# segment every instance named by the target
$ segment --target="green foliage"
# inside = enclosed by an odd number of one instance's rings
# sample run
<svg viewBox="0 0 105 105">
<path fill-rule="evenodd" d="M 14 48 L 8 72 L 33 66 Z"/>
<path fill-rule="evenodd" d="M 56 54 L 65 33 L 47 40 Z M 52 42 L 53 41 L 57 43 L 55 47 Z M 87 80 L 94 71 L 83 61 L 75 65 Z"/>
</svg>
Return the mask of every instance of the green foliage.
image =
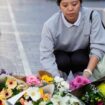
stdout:
<svg viewBox="0 0 105 105">
<path fill-rule="evenodd" d="M 5 84 L 5 82 L 1 82 L 3 83 L 0 83 L 0 90 L 1 90 L 6 87 Z"/>
<path fill-rule="evenodd" d="M 33 102 L 33 105 L 40 105 L 38 104 L 42 101 L 41 100 L 37 100 L 39 101 Z"/>
<path fill-rule="evenodd" d="M 49 102 L 45 105 L 53 105 L 53 103 L 51 102 Z"/>
<path fill-rule="evenodd" d="M 18 102 L 14 105 L 22 105 L 20 104 L 22 103 Z"/>
<path fill-rule="evenodd" d="M 98 90 L 95 86 L 96 85 L 91 84 L 89 86 L 88 84 L 85 88 L 85 92 L 84 96 L 82 96 L 81 100 L 86 103 L 89 104 L 94 105 L 98 103 L 100 101 L 102 101 L 104 104 L 105 98 L 104 97 Z"/>
<path fill-rule="evenodd" d="M 21 90 L 19 90 L 15 88 L 11 91 L 13 91 L 13 95 L 15 95 L 21 92 L 19 91 Z"/>
<path fill-rule="evenodd" d="M 5 77 L 4 82 L 0 82 L 0 91 L 4 88 L 6 88 L 6 85 L 5 85 L 7 78 L 6 79 Z"/>
</svg>

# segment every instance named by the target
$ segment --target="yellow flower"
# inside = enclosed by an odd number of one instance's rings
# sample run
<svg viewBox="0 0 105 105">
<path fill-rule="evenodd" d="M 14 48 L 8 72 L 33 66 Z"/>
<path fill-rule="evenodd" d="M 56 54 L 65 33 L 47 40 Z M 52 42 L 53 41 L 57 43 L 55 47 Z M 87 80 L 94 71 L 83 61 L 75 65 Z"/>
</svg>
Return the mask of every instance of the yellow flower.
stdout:
<svg viewBox="0 0 105 105">
<path fill-rule="evenodd" d="M 105 83 L 102 83 L 97 87 L 101 93 L 105 96 Z"/>
<path fill-rule="evenodd" d="M 4 91 L 1 91 L 0 94 L 0 100 L 5 100 L 5 98 Z"/>
<path fill-rule="evenodd" d="M 5 105 L 5 97 L 3 92 L 1 90 L 0 95 L 0 105 Z"/>
<path fill-rule="evenodd" d="M 42 88 L 40 88 L 39 91 L 41 95 L 42 96 L 43 96 L 44 92 Z"/>
<path fill-rule="evenodd" d="M 41 79 L 46 82 L 48 83 L 52 83 L 54 79 L 54 78 L 47 75 L 43 75 Z"/>
<path fill-rule="evenodd" d="M 42 97 L 44 101 L 46 101 L 50 100 L 51 96 L 51 95 L 47 93 L 42 95 L 44 96 Z"/>
<path fill-rule="evenodd" d="M 7 78 L 6 85 L 7 87 L 13 89 L 17 86 L 17 82 L 16 79 L 12 78 Z"/>
<path fill-rule="evenodd" d="M 13 93 L 11 89 L 7 88 L 9 89 L 3 89 L 2 94 L 4 94 L 5 98 L 7 99 L 11 97 Z"/>
</svg>

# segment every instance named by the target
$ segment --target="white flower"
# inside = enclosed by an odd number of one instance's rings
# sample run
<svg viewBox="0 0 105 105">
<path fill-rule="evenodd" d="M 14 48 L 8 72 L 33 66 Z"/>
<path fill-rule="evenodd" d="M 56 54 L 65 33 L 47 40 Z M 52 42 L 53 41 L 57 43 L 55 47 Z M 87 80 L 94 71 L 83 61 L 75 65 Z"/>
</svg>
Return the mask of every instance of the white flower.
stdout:
<svg viewBox="0 0 105 105">
<path fill-rule="evenodd" d="M 70 98 L 72 97 L 66 96 L 64 97 L 62 97 L 60 101 L 60 105 L 73 105 L 71 104 L 70 103 Z"/>
<path fill-rule="evenodd" d="M 64 91 L 69 90 L 69 84 L 65 81 L 61 81 L 63 82 L 57 83 L 57 88 L 60 92 Z"/>
<path fill-rule="evenodd" d="M 63 81 L 64 81 L 64 79 L 59 77 L 60 76 L 56 76 L 54 79 L 56 83 Z"/>
<path fill-rule="evenodd" d="M 44 101 L 43 101 L 38 104 L 40 105 L 46 105 L 48 103 Z"/>
<path fill-rule="evenodd" d="M 72 105 L 74 102 L 78 102 L 80 105 L 80 101 L 75 97 L 70 97 L 70 101 Z"/>
<path fill-rule="evenodd" d="M 51 97 L 51 103 L 52 101 L 53 105 L 60 105 L 60 101 L 61 97 L 60 95 L 53 95 L 52 99 Z"/>
<path fill-rule="evenodd" d="M 58 92 L 62 92 L 66 90 L 65 89 L 61 84 L 62 83 L 57 83 L 57 89 L 60 91 Z"/>
<path fill-rule="evenodd" d="M 59 88 L 59 92 L 62 93 L 62 92 L 66 90 L 64 89 L 66 88 L 63 87 Z"/>
<path fill-rule="evenodd" d="M 79 99 L 73 96 L 64 96 L 66 97 L 62 97 L 60 101 L 60 105 L 75 105 L 75 103 L 78 103 L 78 105 L 85 105 L 83 104 L 78 100 Z"/>
<path fill-rule="evenodd" d="M 57 83 L 57 87 L 58 89 L 62 87 L 61 83 Z"/>
<path fill-rule="evenodd" d="M 61 84 L 65 89 L 69 89 L 69 85 L 66 81 L 62 81 Z"/>
<path fill-rule="evenodd" d="M 41 98 L 41 95 L 38 87 L 30 87 L 27 92 L 27 94 L 31 97 L 33 101 L 36 101 Z"/>
</svg>

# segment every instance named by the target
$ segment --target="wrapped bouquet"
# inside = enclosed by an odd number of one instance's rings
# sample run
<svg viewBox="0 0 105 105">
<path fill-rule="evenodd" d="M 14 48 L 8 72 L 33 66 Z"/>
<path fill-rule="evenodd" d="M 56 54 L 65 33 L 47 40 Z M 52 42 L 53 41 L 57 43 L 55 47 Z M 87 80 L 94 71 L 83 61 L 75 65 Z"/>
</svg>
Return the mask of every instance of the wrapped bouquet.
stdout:
<svg viewBox="0 0 105 105">
<path fill-rule="evenodd" d="M 91 83 L 88 79 L 82 76 L 78 76 L 69 82 L 65 81 L 63 78 L 59 77 L 58 76 L 54 77 L 49 73 L 44 71 L 39 71 L 38 74 L 34 75 L 24 76 L 25 77 L 18 76 L 14 76 L 10 74 L 5 74 L 3 70 L 3 72 L 0 76 L 0 105 L 105 105 L 105 78 L 103 78 L 97 81 Z"/>
<path fill-rule="evenodd" d="M 12 76 L 4 74 L 0 75 L 0 105 L 5 105 L 6 104 L 6 100 L 7 100 L 12 97 L 27 89 L 28 87 L 28 85 L 23 81 Z"/>
<path fill-rule="evenodd" d="M 70 89 L 69 83 L 67 82 L 62 78 L 58 77 L 54 77 L 50 74 L 44 71 L 40 71 L 38 75 L 30 75 L 26 77 L 20 79 L 23 79 L 21 80 L 17 79 L 17 77 L 6 75 L 5 78 L 1 79 L 3 80 L 0 84 L 0 86 L 3 86 L 0 89 L 0 105 L 86 105 L 76 97 L 75 96 L 71 94 Z M 6 95 L 6 99 L 4 96 L 2 95 Z M 5 103 L 4 101 L 5 99 Z M 23 82 L 20 82 L 21 81 Z"/>
<path fill-rule="evenodd" d="M 73 87 L 73 91 L 71 93 L 80 99 L 87 105 L 105 105 L 105 77 L 103 77 L 103 78 L 94 82 L 87 81 L 87 83 L 89 84 L 85 85 L 84 84 L 83 82 L 77 84 L 79 84 L 80 87 L 78 89 L 78 87 L 76 88 Z M 73 83 L 70 84 L 72 85 L 73 84 L 74 87 L 74 84 Z M 80 86 L 80 84 L 82 84 L 84 85 L 82 85 Z"/>
</svg>

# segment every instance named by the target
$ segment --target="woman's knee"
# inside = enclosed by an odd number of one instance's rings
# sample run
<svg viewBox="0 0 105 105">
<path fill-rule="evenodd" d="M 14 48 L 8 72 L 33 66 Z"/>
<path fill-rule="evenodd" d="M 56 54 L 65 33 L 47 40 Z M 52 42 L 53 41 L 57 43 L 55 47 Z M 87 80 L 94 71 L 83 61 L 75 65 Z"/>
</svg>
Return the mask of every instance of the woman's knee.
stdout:
<svg viewBox="0 0 105 105">
<path fill-rule="evenodd" d="M 83 65 L 87 65 L 89 61 L 89 55 L 83 51 L 79 50 L 81 51 L 78 51 L 72 54 L 71 58 L 71 62 L 76 65 L 81 65 L 79 66 Z"/>
<path fill-rule="evenodd" d="M 70 58 L 67 53 L 68 52 L 60 51 L 56 51 L 54 52 L 56 60 L 56 62 L 59 70 L 60 69 L 62 71 L 66 72 L 70 71 Z"/>
<path fill-rule="evenodd" d="M 89 56 L 86 54 L 79 52 L 75 53 L 71 56 L 71 68 L 74 73 L 82 71 L 87 67 L 89 60 Z"/>
</svg>

